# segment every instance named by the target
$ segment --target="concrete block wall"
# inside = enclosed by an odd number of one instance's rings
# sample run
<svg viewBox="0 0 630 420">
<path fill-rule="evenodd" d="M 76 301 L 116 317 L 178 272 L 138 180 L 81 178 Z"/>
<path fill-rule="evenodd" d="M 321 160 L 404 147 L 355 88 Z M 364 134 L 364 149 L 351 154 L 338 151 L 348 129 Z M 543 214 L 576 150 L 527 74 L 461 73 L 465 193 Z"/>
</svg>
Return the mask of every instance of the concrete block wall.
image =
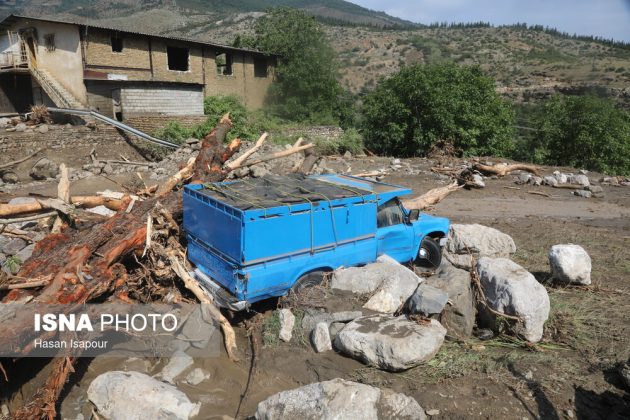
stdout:
<svg viewBox="0 0 630 420">
<path fill-rule="evenodd" d="M 165 115 L 187 115 L 196 116 L 203 115 L 203 94 L 201 86 L 150 86 L 121 88 L 121 100 L 124 117 L 136 115 L 151 113 Z"/>
</svg>

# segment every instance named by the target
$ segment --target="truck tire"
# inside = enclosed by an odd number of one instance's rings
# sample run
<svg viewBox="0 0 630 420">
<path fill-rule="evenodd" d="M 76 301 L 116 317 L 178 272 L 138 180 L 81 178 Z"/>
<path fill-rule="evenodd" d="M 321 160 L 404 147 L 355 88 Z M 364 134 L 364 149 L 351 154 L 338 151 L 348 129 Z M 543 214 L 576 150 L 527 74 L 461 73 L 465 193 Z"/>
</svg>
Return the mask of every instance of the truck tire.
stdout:
<svg viewBox="0 0 630 420">
<path fill-rule="evenodd" d="M 319 271 L 313 271 L 305 274 L 298 279 L 291 288 L 290 291 L 292 293 L 298 293 L 306 288 L 315 286 L 321 284 L 324 278 L 325 271 L 317 270 Z"/>
<path fill-rule="evenodd" d="M 437 268 L 440 266 L 442 257 L 441 248 L 436 240 L 432 238 L 427 236 L 421 242 L 418 254 L 417 264 L 423 267 L 430 268 Z"/>
</svg>

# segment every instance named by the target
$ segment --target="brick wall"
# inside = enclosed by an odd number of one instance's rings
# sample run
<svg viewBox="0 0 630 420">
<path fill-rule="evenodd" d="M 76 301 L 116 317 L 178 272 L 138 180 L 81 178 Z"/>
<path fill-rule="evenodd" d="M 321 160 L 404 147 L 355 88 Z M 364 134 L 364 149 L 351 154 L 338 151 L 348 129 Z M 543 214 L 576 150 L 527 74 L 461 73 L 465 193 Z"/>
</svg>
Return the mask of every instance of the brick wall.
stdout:
<svg viewBox="0 0 630 420">
<path fill-rule="evenodd" d="M 205 116 L 167 116 L 145 115 L 136 115 L 136 116 L 125 118 L 124 123 L 132 127 L 152 135 L 156 131 L 165 127 L 170 121 L 176 121 L 185 127 L 189 128 L 203 122 L 208 118 Z"/>
<path fill-rule="evenodd" d="M 170 86 L 159 86 L 131 87 L 121 89 L 121 100 L 124 117 L 141 114 L 152 113 L 167 115 L 203 115 L 203 95 L 201 86 L 187 86 L 174 85 Z"/>
</svg>

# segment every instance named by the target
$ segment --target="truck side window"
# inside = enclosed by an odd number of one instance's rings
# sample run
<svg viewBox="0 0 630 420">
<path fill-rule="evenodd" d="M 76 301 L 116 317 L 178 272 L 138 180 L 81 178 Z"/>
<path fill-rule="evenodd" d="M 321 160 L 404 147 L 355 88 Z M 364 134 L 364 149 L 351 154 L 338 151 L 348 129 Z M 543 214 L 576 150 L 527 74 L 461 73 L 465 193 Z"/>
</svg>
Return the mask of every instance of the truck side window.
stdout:
<svg viewBox="0 0 630 420">
<path fill-rule="evenodd" d="M 403 223 L 404 219 L 404 215 L 401 209 L 397 199 L 392 199 L 378 207 L 377 218 L 377 224 L 378 228 L 386 227 L 395 225 Z"/>
</svg>

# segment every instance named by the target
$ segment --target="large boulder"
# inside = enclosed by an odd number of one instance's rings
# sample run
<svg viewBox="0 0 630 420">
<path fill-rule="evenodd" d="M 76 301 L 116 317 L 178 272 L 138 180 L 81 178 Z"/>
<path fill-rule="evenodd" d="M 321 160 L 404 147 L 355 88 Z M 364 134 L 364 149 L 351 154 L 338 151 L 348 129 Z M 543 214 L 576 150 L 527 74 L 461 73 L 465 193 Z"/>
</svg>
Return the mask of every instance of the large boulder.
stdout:
<svg viewBox="0 0 630 420">
<path fill-rule="evenodd" d="M 381 257 L 381 261 L 385 262 L 388 267 L 388 276 L 381 284 L 374 295 L 367 301 L 363 307 L 376 312 L 387 313 L 394 313 L 408 300 L 422 281 L 414 272 L 389 257 Z"/>
<path fill-rule="evenodd" d="M 422 324 L 408 320 L 405 316 L 374 315 L 356 319 L 350 323 L 338 333 L 335 339 L 335 348 L 347 355 L 384 370 L 395 372 L 406 370 L 432 358 L 437 352 L 443 343 L 447 330 L 437 321 L 432 319 Z"/>
<path fill-rule="evenodd" d="M 496 229 L 477 224 L 453 224 L 450 228 L 446 246 L 443 253 L 447 260 L 459 268 L 470 270 L 472 260 L 471 255 L 477 258 L 482 257 L 503 258 L 507 258 L 512 254 L 516 252 L 516 246 L 512 238 Z"/>
<path fill-rule="evenodd" d="M 184 393 L 180 391 L 173 386 L 159 381 L 145 374 L 138 372 L 111 371 L 100 375 L 92 381 L 88 389 L 88 398 L 96 407 L 99 414 L 110 420 L 121 420 L 166 419 L 170 420 L 179 419 L 189 419 L 198 413 L 199 405 L 191 402 Z"/>
<path fill-rule="evenodd" d="M 420 284 L 407 303 L 408 308 L 410 313 L 426 315 L 440 314 L 443 310 L 448 301 L 448 294 L 440 289 L 434 287 L 426 284 Z"/>
<path fill-rule="evenodd" d="M 33 179 L 38 180 L 45 180 L 49 178 L 55 178 L 59 172 L 59 168 L 56 163 L 46 158 L 43 158 L 38 161 L 34 165 L 29 172 L 29 174 Z"/>
<path fill-rule="evenodd" d="M 492 258 L 482 257 L 477 264 L 477 271 L 480 278 L 480 282 L 486 298 L 487 305 L 494 310 L 505 314 L 519 317 L 521 321 L 515 326 L 517 333 L 530 342 L 537 342 L 541 340 L 543 333 L 543 326 L 549 316 L 550 306 L 549 297 L 545 288 L 536 280 L 534 276 L 522 267 L 509 259 L 501 258 Z"/>
<path fill-rule="evenodd" d="M 424 283 L 442 290 L 448 294 L 449 300 L 441 316 L 440 321 L 443 326 L 447 329 L 449 336 L 453 336 L 461 338 L 469 337 L 472 333 L 475 321 L 476 313 L 473 292 L 471 285 L 470 273 L 468 271 L 456 268 L 450 262 L 443 260 L 441 265 L 434 275 L 425 279 Z"/>
<path fill-rule="evenodd" d="M 581 246 L 573 244 L 552 245 L 548 255 L 551 271 L 553 278 L 564 283 L 572 283 L 584 285 L 591 285 L 591 273 L 592 265 L 590 256 Z"/>
<path fill-rule="evenodd" d="M 341 290 L 348 291 L 358 294 L 364 294 L 373 293 L 384 281 L 390 277 L 392 264 L 399 264 L 388 256 L 384 255 L 379 257 L 375 263 L 370 264 L 360 267 L 341 268 L 334 271 L 331 280 L 331 288 Z"/>
<path fill-rule="evenodd" d="M 421 406 L 412 398 L 399 393 L 337 378 L 329 381 L 315 383 L 291 390 L 285 391 L 275 394 L 258 404 L 256 419 L 261 420 L 284 419 L 296 419 L 309 420 L 358 419 L 369 420 L 398 418 L 424 420 L 426 416 Z"/>
</svg>

